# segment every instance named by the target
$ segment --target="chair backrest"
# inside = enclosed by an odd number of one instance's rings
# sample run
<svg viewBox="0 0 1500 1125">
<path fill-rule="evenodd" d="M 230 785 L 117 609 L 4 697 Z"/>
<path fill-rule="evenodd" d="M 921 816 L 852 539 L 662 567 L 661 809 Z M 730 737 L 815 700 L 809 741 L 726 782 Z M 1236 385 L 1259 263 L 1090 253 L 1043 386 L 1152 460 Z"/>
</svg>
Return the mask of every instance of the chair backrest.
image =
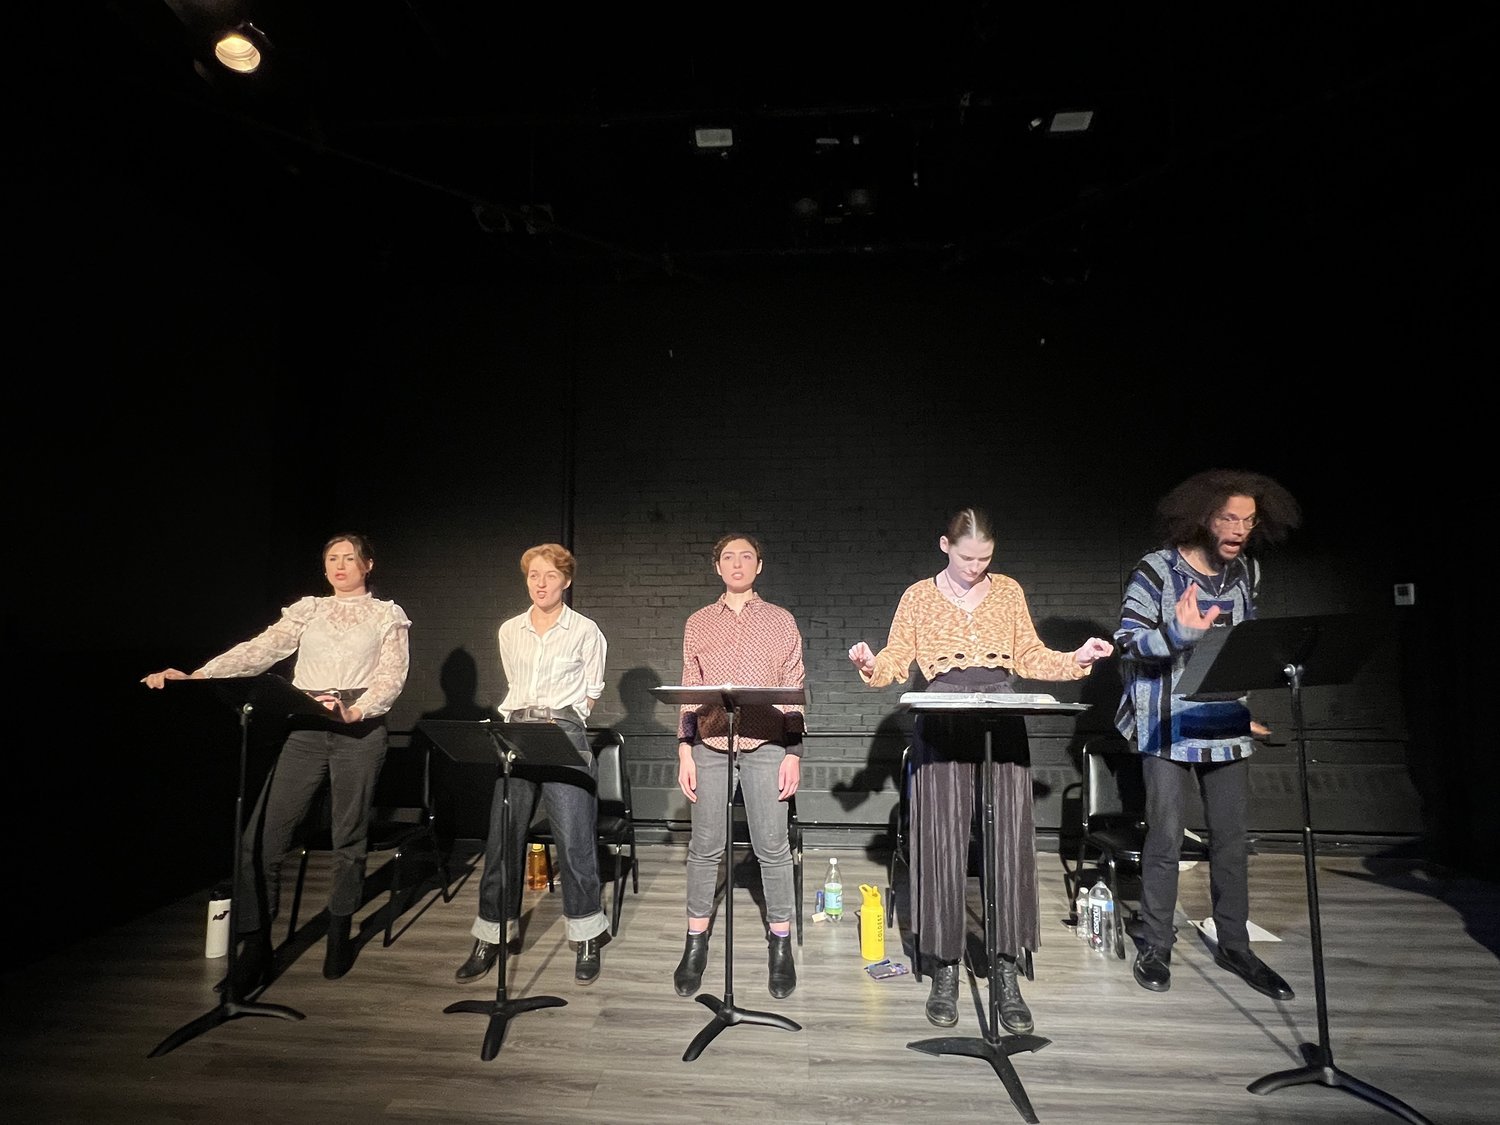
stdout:
<svg viewBox="0 0 1500 1125">
<path fill-rule="evenodd" d="M 431 814 L 430 754 L 431 742 L 410 731 L 388 731 L 387 752 L 373 792 L 371 804 L 371 848 L 381 848 L 391 832 L 400 831 L 399 825 L 423 823 Z M 329 780 L 325 777 L 298 831 L 296 840 L 318 851 L 330 848 L 331 820 Z"/>
<path fill-rule="evenodd" d="M 1119 737 L 1107 737 L 1088 740 L 1083 747 L 1083 776 L 1081 792 L 1083 826 L 1086 833 L 1111 824 L 1129 823 L 1136 826 L 1144 822 L 1144 786 L 1139 755 L 1132 751 Z"/>
<path fill-rule="evenodd" d="M 751 844 L 745 810 L 743 791 L 737 783 L 731 802 L 731 841 L 735 847 L 749 847 Z M 794 848 L 800 847 L 800 826 L 797 809 L 795 793 L 785 803 L 787 807 L 790 839 Z"/>
<path fill-rule="evenodd" d="M 588 732 L 597 761 L 597 790 L 599 814 L 628 817 L 633 815 L 630 782 L 625 757 L 623 736 L 612 728 L 590 728 Z"/>
<path fill-rule="evenodd" d="M 419 737 L 408 731 L 389 731 L 386 757 L 377 780 L 372 800 L 373 813 L 377 819 L 418 819 L 426 816 L 431 808 L 431 742 L 424 737 Z"/>
</svg>

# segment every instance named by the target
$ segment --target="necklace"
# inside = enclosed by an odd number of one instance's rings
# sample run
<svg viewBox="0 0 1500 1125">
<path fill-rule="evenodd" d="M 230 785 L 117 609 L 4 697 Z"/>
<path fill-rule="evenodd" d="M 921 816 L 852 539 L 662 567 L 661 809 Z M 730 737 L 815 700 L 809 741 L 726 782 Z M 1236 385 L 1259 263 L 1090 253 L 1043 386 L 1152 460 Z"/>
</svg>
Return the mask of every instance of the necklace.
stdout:
<svg viewBox="0 0 1500 1125">
<path fill-rule="evenodd" d="M 949 575 L 944 571 L 941 577 L 947 583 L 948 589 L 946 595 L 955 605 L 966 613 L 971 615 L 971 611 L 965 603 L 966 598 L 973 592 L 974 586 L 967 592 L 960 592 Z"/>
<path fill-rule="evenodd" d="M 1208 568 L 1208 561 L 1206 553 L 1200 550 L 1195 553 L 1195 557 L 1187 561 L 1193 570 L 1208 580 L 1203 584 L 1206 591 L 1217 597 L 1222 596 L 1226 588 L 1228 581 L 1227 567 L 1222 567 L 1217 571 L 1213 571 Z M 1203 565 L 1199 565 L 1200 558 Z"/>
</svg>

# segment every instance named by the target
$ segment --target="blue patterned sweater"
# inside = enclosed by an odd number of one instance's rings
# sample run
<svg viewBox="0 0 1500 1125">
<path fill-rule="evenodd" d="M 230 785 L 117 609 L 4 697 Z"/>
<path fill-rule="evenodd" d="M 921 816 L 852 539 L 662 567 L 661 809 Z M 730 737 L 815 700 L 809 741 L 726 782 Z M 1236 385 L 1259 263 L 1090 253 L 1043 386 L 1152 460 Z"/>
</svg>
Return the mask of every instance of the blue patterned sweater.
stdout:
<svg viewBox="0 0 1500 1125">
<path fill-rule="evenodd" d="M 1227 627 L 1254 618 L 1260 573 L 1256 561 L 1243 556 L 1227 566 L 1219 577 L 1205 580 L 1173 547 L 1146 554 L 1131 574 L 1122 604 L 1121 620 L 1113 639 L 1120 658 L 1123 692 L 1114 724 L 1139 752 L 1185 762 L 1226 761 L 1248 756 L 1252 751 L 1249 711 L 1245 697 L 1211 696 L 1192 701 L 1172 693 L 1197 642 L 1207 633 L 1207 629 L 1185 629 L 1176 621 L 1175 604 L 1190 583 L 1198 583 L 1201 610 L 1217 604 L 1221 610 L 1213 628 Z"/>
</svg>

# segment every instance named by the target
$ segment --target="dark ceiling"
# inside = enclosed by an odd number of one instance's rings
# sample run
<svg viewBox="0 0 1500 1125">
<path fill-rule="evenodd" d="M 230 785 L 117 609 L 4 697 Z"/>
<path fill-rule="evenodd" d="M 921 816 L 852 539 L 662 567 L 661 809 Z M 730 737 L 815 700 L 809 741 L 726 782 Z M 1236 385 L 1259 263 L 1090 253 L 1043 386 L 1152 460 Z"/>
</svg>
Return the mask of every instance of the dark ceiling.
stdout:
<svg viewBox="0 0 1500 1125">
<path fill-rule="evenodd" d="M 115 0 L 103 7 L 96 32 L 127 44 L 99 62 L 89 82 L 119 130 L 152 135 L 166 176 L 234 176 L 266 208 L 360 228 L 392 253 L 410 252 L 612 273 L 695 273 L 758 259 L 894 256 L 944 270 L 1023 267 L 1075 280 L 1108 260 L 1295 245 L 1332 224 L 1386 231 L 1416 223 L 1466 176 L 1468 128 L 1492 102 L 1492 18 L 1440 18 L 1375 7 L 1304 5 L 1280 15 L 1267 9 L 1053 5 L 1031 7 L 987 2 L 886 6 L 884 13 L 848 5 L 528 7 L 461 0 Z M 248 19 L 272 44 L 264 71 L 250 78 L 224 73 L 210 58 L 214 30 Z M 1087 134 L 1058 136 L 1032 123 L 1077 108 L 1095 112 Z M 735 144 L 727 153 L 699 153 L 690 141 L 696 127 L 732 128 Z"/>
</svg>

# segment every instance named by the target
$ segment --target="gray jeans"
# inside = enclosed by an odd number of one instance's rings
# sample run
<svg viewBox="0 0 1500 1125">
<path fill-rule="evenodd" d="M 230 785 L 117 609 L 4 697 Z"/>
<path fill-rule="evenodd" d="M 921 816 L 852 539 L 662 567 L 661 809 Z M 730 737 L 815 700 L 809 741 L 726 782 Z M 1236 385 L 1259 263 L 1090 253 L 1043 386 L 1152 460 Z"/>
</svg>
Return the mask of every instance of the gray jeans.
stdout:
<svg viewBox="0 0 1500 1125">
<path fill-rule="evenodd" d="M 787 805 L 779 799 L 779 769 L 786 755 L 785 747 L 765 742 L 751 751 L 737 751 L 735 781 L 741 788 L 752 848 L 759 862 L 768 924 L 790 922 L 794 915 L 795 900 Z M 686 867 L 686 907 L 689 918 L 712 917 L 718 882 L 720 864 L 725 852 L 727 803 L 729 797 L 728 754 L 698 742 L 691 751 L 697 770 L 697 801 L 691 807 L 691 832 Z"/>
</svg>

